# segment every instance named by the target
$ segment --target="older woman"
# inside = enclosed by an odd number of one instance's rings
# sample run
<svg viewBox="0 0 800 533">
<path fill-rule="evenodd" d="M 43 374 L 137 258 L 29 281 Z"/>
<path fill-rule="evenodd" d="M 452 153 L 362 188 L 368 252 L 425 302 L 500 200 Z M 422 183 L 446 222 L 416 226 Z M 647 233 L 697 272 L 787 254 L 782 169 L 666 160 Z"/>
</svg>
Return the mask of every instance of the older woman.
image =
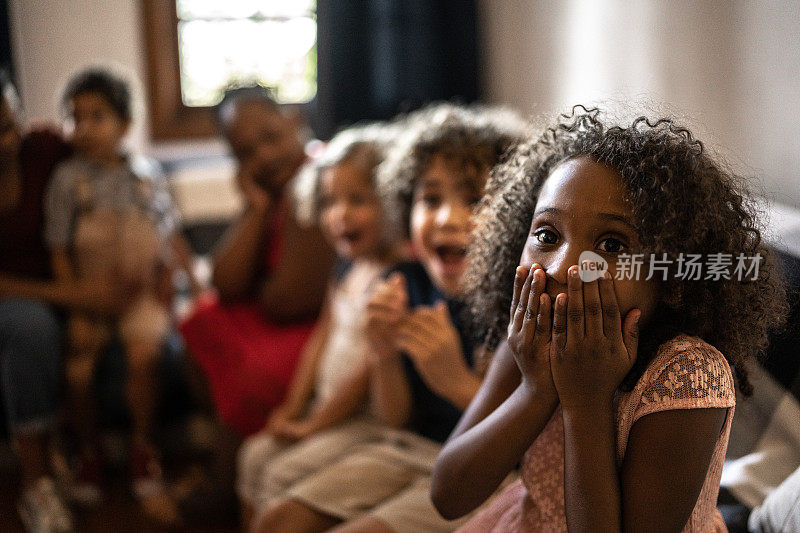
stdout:
<svg viewBox="0 0 800 533">
<path fill-rule="evenodd" d="M 245 199 L 246 209 L 231 228 L 214 256 L 213 282 L 219 297 L 203 300 L 194 314 L 181 328 L 189 351 L 202 370 L 220 418 L 243 437 L 262 429 L 269 412 L 282 398 L 294 372 L 301 350 L 312 330 L 324 296 L 333 257 L 318 228 L 301 224 L 295 213 L 290 184 L 306 161 L 301 120 L 274 102 L 263 88 L 250 87 L 230 91 L 218 108 L 219 125 L 239 166 L 237 183 Z"/>
</svg>

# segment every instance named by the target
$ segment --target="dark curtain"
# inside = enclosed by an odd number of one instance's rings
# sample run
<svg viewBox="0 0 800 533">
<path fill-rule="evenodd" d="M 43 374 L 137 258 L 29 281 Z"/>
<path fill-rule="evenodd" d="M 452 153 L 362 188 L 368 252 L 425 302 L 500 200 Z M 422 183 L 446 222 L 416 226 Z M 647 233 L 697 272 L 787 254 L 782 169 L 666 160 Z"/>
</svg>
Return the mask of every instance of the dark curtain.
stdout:
<svg viewBox="0 0 800 533">
<path fill-rule="evenodd" d="M 0 69 L 6 70 L 13 80 L 13 65 L 11 48 L 10 29 L 8 11 L 8 4 L 7 0 L 0 0 Z"/>
<path fill-rule="evenodd" d="M 342 127 L 359 121 L 388 119 L 398 113 L 413 110 L 429 102 L 440 100 L 471 102 L 479 99 L 478 66 L 478 32 L 475 0 L 319 0 L 317 4 L 318 39 L 318 93 L 311 110 L 312 125 L 320 138 L 327 139 Z"/>
</svg>

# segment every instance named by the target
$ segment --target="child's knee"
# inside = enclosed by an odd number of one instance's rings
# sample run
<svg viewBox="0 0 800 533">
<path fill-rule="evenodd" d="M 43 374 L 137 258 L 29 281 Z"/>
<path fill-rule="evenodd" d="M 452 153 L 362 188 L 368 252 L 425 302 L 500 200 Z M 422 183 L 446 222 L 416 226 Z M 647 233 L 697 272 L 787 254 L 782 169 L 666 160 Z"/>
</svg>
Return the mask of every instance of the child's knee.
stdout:
<svg viewBox="0 0 800 533">
<path fill-rule="evenodd" d="M 262 470 L 261 477 L 259 481 L 261 494 L 259 496 L 260 500 L 256 503 L 262 503 L 267 502 L 272 498 L 282 495 L 292 486 L 310 473 L 310 462 L 301 457 L 299 457 L 291 451 L 286 454 L 278 456 L 275 460 L 270 462 L 269 467 Z"/>
<path fill-rule="evenodd" d="M 110 337 L 107 325 L 99 321 L 83 316 L 78 315 L 70 318 L 67 332 L 69 343 L 73 351 L 79 354 L 98 354 L 108 342 Z"/>
<path fill-rule="evenodd" d="M 251 531 L 254 533 L 264 533 L 277 531 L 280 528 L 289 529 L 293 526 L 300 527 L 303 525 L 316 522 L 316 513 L 306 505 L 294 499 L 284 499 L 259 512 L 253 521 Z"/>
<path fill-rule="evenodd" d="M 89 393 L 92 387 L 93 383 L 96 359 L 92 354 L 83 353 L 85 354 L 75 355 L 68 358 L 65 363 L 65 370 L 67 386 L 74 393 L 85 395 Z"/>
<path fill-rule="evenodd" d="M 279 450 L 279 446 L 271 436 L 264 434 L 257 434 L 244 441 L 237 453 L 236 463 L 237 471 L 237 491 L 241 499 L 252 503 L 257 501 L 262 495 L 263 478 L 271 460 Z"/>
<path fill-rule="evenodd" d="M 153 372 L 158 363 L 161 353 L 161 348 L 158 344 L 151 342 L 136 342 L 125 345 L 126 352 L 128 371 L 132 375 L 143 374 L 149 374 Z"/>
<path fill-rule="evenodd" d="M 141 297 L 125 314 L 120 320 L 119 325 L 120 338 L 126 346 L 131 345 L 160 345 L 166 338 L 169 332 L 170 322 L 169 314 L 165 307 L 150 296 L 146 295 Z"/>
</svg>

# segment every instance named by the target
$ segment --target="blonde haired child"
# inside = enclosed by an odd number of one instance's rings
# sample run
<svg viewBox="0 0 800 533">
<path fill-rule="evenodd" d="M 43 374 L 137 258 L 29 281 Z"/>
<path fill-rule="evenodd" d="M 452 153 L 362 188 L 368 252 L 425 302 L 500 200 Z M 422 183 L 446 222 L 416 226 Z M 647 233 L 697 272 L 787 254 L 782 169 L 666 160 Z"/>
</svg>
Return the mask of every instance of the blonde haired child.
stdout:
<svg viewBox="0 0 800 533">
<path fill-rule="evenodd" d="M 341 448 L 348 446 L 359 434 L 360 422 L 345 423 L 362 411 L 367 389 L 366 360 L 365 307 L 373 287 L 400 257 L 399 236 L 386 221 L 391 220 L 376 188 L 375 173 L 392 140 L 394 130 L 387 125 L 376 124 L 344 130 L 333 139 L 322 156 L 297 183 L 298 207 L 305 218 L 315 217 L 329 243 L 337 252 L 338 260 L 319 322 L 304 350 L 297 370 L 283 402 L 274 409 L 264 429 L 246 440 L 239 452 L 238 488 L 243 510 L 243 520 L 247 526 L 255 509 L 266 505 L 277 494 L 269 475 L 272 460 L 293 445 L 325 430 L 336 427 L 326 435 L 325 446 L 317 447 L 317 452 L 306 450 L 300 460 L 303 469 L 317 468 Z"/>
</svg>

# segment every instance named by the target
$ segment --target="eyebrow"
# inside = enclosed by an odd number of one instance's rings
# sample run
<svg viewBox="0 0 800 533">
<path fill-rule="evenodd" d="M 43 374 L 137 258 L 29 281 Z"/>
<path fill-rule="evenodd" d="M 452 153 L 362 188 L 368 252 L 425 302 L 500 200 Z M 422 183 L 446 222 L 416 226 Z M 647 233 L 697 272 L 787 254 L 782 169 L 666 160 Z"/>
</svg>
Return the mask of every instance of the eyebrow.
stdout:
<svg viewBox="0 0 800 533">
<path fill-rule="evenodd" d="M 601 219 L 623 223 L 635 231 L 638 231 L 627 216 L 614 213 L 598 213 L 597 217 Z M 565 211 L 554 207 L 547 207 L 539 209 L 535 212 L 533 218 L 535 218 L 543 214 L 547 214 L 560 215 L 565 214 Z"/>
</svg>

